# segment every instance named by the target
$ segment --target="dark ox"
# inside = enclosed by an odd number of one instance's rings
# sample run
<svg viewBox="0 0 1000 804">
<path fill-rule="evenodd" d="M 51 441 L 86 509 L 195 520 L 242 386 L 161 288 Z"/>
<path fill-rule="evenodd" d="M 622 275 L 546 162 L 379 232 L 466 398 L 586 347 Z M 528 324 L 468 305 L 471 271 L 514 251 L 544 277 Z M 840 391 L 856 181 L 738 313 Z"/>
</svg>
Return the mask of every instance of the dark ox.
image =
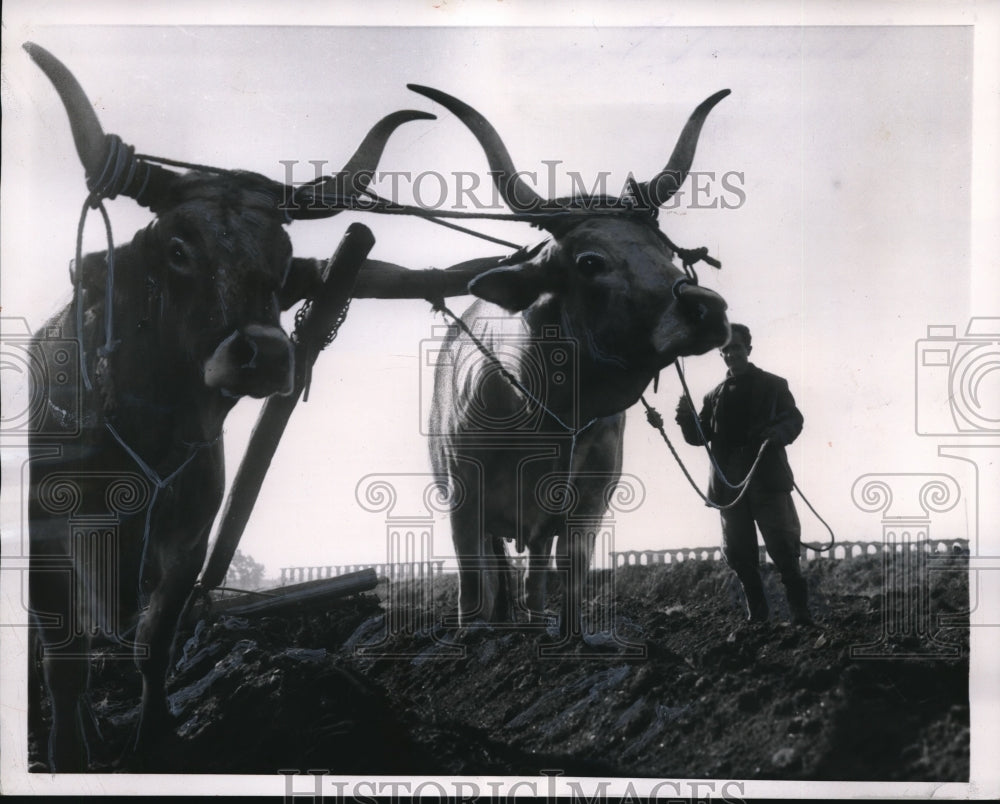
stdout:
<svg viewBox="0 0 1000 804">
<path fill-rule="evenodd" d="M 427 88 L 410 87 L 447 107 L 471 130 L 485 150 L 498 191 L 508 207 L 531 218 L 551 235 L 541 245 L 513 256 L 511 264 L 483 273 L 468 288 L 478 298 L 461 318 L 499 362 L 535 398 L 526 397 L 468 335 L 454 327 L 442 347 L 436 371 L 430 422 L 432 464 L 438 478 L 451 484 L 453 540 L 460 568 L 459 622 L 515 620 L 518 605 L 504 545 L 505 539 L 528 551 L 525 604 L 529 618 L 543 612 L 554 540 L 558 537 L 557 563 L 572 611 L 564 611 L 563 628 L 578 629 L 582 581 L 592 558 L 594 531 L 566 533 L 568 514 L 576 521 L 595 522 L 607 511 L 608 494 L 620 477 L 625 410 L 636 402 L 653 377 L 680 356 L 701 354 L 726 342 L 729 333 L 723 298 L 698 284 L 673 263 L 674 251 L 657 226 L 655 211 L 679 189 L 689 171 L 702 123 L 726 90 L 702 102 L 689 119 L 664 170 L 623 198 L 582 197 L 550 201 L 540 198 L 519 176 L 497 132 L 479 113 L 455 98 Z"/>
<path fill-rule="evenodd" d="M 88 766 L 86 691 L 91 638 L 100 634 L 128 647 L 142 675 L 141 711 L 134 750 L 140 755 L 169 728 L 170 719 L 164 685 L 179 615 L 204 561 L 210 529 L 224 492 L 222 427 L 226 416 L 240 397 L 290 393 L 293 388 L 293 347 L 278 318 L 316 279 L 315 261 L 294 258 L 285 226 L 293 219 L 331 216 L 334 210 L 281 209 L 287 187 L 248 172 L 175 172 L 136 158 L 106 137 L 88 100 L 72 74 L 43 48 L 25 47 L 53 83 L 66 107 L 78 152 L 91 188 L 116 161 L 125 165 L 118 190 L 156 213 L 155 221 L 113 252 L 113 292 L 107 297 L 108 252 L 89 254 L 75 268 L 76 291 L 70 304 L 45 325 L 32 343 L 36 360 L 54 371 L 58 343 L 77 343 L 84 360 L 78 371 L 61 358 L 62 371 L 85 382 L 50 382 L 32 392 L 43 401 L 35 409 L 29 497 L 31 553 L 30 582 L 33 642 L 41 644 L 44 679 L 53 705 L 49 747 L 50 771 L 84 771 Z M 394 127 L 407 120 L 433 116 L 400 111 L 378 123 L 343 171 L 347 178 L 370 176 Z"/>
</svg>

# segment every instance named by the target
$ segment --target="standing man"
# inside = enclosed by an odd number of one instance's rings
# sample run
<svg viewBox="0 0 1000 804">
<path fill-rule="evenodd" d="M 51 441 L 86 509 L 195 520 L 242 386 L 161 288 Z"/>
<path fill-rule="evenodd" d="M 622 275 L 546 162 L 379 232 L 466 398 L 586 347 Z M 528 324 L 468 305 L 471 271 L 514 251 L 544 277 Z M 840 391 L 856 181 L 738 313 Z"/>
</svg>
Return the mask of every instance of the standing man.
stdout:
<svg viewBox="0 0 1000 804">
<path fill-rule="evenodd" d="M 723 506 L 735 500 L 740 492 L 727 486 L 725 479 L 734 485 L 745 479 L 763 443 L 768 442 L 756 471 L 740 503 L 721 512 L 724 558 L 744 586 L 749 622 L 765 622 L 768 618 L 768 607 L 759 570 L 759 555 L 755 525 L 759 528 L 764 544 L 784 583 L 794 625 L 811 625 L 807 587 L 799 566 L 801 532 L 798 516 L 792 499 L 793 477 L 784 447 L 794 441 L 802 430 L 803 420 L 785 379 L 763 371 L 750 362 L 751 333 L 744 324 L 731 324 L 731 340 L 720 350 L 728 369 L 726 379 L 707 395 L 698 418 L 684 397 L 679 401 L 675 418 L 687 442 L 693 445 L 708 443 L 725 480 L 713 468 L 709 485 L 709 500 Z"/>
</svg>

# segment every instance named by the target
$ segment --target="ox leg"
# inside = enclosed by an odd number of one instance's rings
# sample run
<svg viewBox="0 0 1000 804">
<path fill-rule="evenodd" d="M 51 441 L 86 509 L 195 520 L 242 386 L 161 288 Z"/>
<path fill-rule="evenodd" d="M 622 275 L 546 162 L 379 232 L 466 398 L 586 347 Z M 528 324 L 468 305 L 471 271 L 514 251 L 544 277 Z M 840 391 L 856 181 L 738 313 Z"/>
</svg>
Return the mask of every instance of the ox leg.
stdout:
<svg viewBox="0 0 1000 804">
<path fill-rule="evenodd" d="M 89 765 L 89 752 L 82 721 L 82 710 L 89 681 L 90 638 L 87 634 L 88 614 L 75 608 L 73 591 L 78 581 L 74 570 L 69 567 L 51 568 L 52 563 L 64 561 L 68 546 L 61 535 L 67 526 L 61 522 L 48 529 L 41 524 L 43 517 L 32 508 L 31 561 L 29 585 L 32 614 L 29 622 L 30 668 L 29 678 L 36 678 L 39 666 L 51 706 L 51 721 L 47 745 L 47 759 L 50 772 L 85 772 Z M 40 723 L 39 712 L 29 712 L 29 723 Z"/>
<path fill-rule="evenodd" d="M 551 563 L 551 553 L 554 537 L 550 535 L 540 540 L 538 545 L 529 545 L 528 554 L 528 567 L 525 579 L 525 604 L 531 622 L 544 621 L 544 614 L 546 606 L 547 581 Z"/>
<path fill-rule="evenodd" d="M 570 557 L 567 600 L 569 605 L 567 610 L 566 625 L 571 636 L 582 638 L 584 631 L 583 627 L 584 605 L 583 599 L 587 573 L 589 568 L 591 552 L 591 540 L 589 534 L 575 531 L 570 533 L 569 540 Z"/>
<path fill-rule="evenodd" d="M 479 512 L 479 501 L 476 495 L 472 495 L 450 515 L 454 549 L 459 568 L 459 627 L 464 629 L 476 621 L 488 621 L 492 620 L 497 584 L 496 570 L 493 564 L 494 549 L 489 535 L 484 531 Z M 472 484 L 466 483 L 464 487 L 469 488 Z"/>
<path fill-rule="evenodd" d="M 77 639 L 60 646 L 59 652 L 51 651 L 43 654 L 42 663 L 45 684 L 49 692 L 51 704 L 51 725 L 48 743 L 48 760 L 50 772 L 71 773 L 87 771 L 89 766 L 89 752 L 82 721 L 84 714 L 82 709 L 89 680 L 89 640 Z"/>
<path fill-rule="evenodd" d="M 556 556 L 557 571 L 562 583 L 562 615 L 560 619 L 560 633 L 563 639 L 583 639 L 584 592 L 593 549 L 593 534 L 575 530 L 565 531 L 558 537 Z"/>
<path fill-rule="evenodd" d="M 493 576 L 495 580 L 494 602 L 492 615 L 487 621 L 509 623 L 515 620 L 514 612 L 515 608 L 514 602 L 516 585 L 514 573 L 507 556 L 503 540 L 491 535 L 489 541 L 492 551 L 491 562 L 493 566 Z"/>
<path fill-rule="evenodd" d="M 482 561 L 473 556 L 459 556 L 459 624 L 463 627 L 467 626 L 477 619 L 485 619 L 485 611 L 488 605 L 484 598 L 487 586 L 484 582 L 485 569 Z"/>
<path fill-rule="evenodd" d="M 488 623 L 499 622 L 510 622 L 514 620 L 514 592 L 516 585 L 502 538 L 494 536 L 482 523 L 480 501 L 476 495 L 471 496 L 452 512 L 451 525 L 455 552 L 459 567 L 459 627 L 464 628 L 476 621 Z M 466 488 L 472 487 L 472 482 L 464 482 Z"/>
<path fill-rule="evenodd" d="M 176 552 L 185 554 L 172 556 L 173 562 L 161 576 L 150 595 L 148 608 L 137 630 L 137 649 L 136 664 L 142 676 L 143 684 L 140 717 L 134 748 L 135 754 L 141 758 L 155 742 L 164 736 L 172 727 L 173 719 L 168 707 L 165 684 L 173 653 L 173 642 L 179 619 L 187 599 L 193 587 L 204 558 L 206 543 L 202 540 L 201 549 Z"/>
</svg>

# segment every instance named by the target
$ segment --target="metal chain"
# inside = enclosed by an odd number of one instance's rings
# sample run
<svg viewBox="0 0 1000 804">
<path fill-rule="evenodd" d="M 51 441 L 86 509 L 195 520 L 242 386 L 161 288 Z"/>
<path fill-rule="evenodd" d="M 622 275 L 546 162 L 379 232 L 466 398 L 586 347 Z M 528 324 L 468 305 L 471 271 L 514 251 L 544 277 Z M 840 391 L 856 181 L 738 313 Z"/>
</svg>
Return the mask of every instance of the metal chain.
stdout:
<svg viewBox="0 0 1000 804">
<path fill-rule="evenodd" d="M 303 343 L 302 335 L 306 320 L 312 306 L 313 298 L 307 298 L 296 312 L 294 317 L 295 327 L 290 339 L 301 348 L 303 353 L 301 356 L 304 362 L 304 372 L 302 392 L 302 402 L 308 402 L 312 378 L 313 364 L 318 353 L 330 345 L 336 338 L 340 328 L 348 315 L 351 299 L 347 299 L 339 311 L 329 331 L 324 334 L 318 345 Z"/>
<path fill-rule="evenodd" d="M 321 351 L 331 344 L 335 339 L 348 314 L 351 300 L 348 299 L 339 312 L 331 328 L 323 337 L 317 350 Z M 294 318 L 294 331 L 291 338 L 297 343 L 301 343 L 302 329 L 306 318 L 311 310 L 313 299 L 307 298 L 296 312 Z"/>
</svg>

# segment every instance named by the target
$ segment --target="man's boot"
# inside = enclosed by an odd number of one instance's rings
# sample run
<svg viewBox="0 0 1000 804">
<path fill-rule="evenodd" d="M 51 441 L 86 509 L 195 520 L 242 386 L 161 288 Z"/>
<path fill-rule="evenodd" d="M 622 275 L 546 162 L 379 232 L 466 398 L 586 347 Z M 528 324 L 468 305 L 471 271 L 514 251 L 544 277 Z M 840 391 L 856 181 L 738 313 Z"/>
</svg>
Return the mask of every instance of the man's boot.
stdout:
<svg viewBox="0 0 1000 804">
<path fill-rule="evenodd" d="M 799 626 L 810 626 L 814 625 L 808 606 L 808 589 L 806 581 L 799 573 L 795 575 L 784 578 L 784 582 L 791 615 L 791 624 Z"/>
<path fill-rule="evenodd" d="M 753 623 L 760 623 L 767 622 L 769 617 L 768 605 L 759 571 L 755 571 L 740 576 L 746 598 L 747 608 L 747 621 Z"/>
</svg>

